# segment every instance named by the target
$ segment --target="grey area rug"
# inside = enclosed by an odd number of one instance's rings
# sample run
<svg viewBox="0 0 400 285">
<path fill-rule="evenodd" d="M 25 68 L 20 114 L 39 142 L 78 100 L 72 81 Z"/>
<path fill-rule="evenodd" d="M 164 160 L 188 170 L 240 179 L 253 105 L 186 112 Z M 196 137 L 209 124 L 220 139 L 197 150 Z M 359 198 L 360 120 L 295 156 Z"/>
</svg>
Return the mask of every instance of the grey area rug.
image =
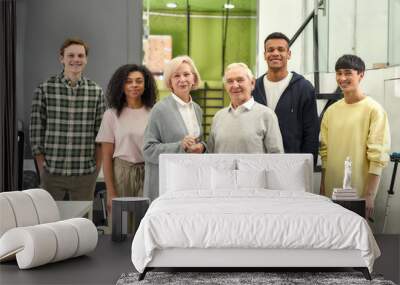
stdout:
<svg viewBox="0 0 400 285">
<path fill-rule="evenodd" d="M 392 281 L 384 280 L 382 276 L 372 275 L 373 281 L 367 281 L 360 272 L 271 272 L 148 272 L 144 280 L 138 281 L 139 273 L 132 273 L 122 274 L 116 284 L 123 285 L 169 284 L 173 285 L 196 284 L 230 285 L 254 284 L 289 285 L 306 284 L 351 285 L 365 284 L 382 285 L 396 285 Z"/>
</svg>

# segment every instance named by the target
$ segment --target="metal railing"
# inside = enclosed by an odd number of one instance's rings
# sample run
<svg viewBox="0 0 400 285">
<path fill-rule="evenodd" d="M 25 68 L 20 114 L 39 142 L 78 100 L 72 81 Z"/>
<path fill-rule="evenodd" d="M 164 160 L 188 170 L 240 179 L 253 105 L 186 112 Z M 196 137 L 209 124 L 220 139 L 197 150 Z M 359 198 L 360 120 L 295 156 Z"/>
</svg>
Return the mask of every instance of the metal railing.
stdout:
<svg viewBox="0 0 400 285">
<path fill-rule="evenodd" d="M 313 10 L 306 18 L 302 24 L 290 40 L 289 45 L 290 48 L 293 44 L 309 24 L 312 20 L 313 26 L 313 50 L 314 80 L 314 84 L 315 94 L 317 99 L 323 99 L 331 101 L 335 101 L 341 99 L 343 95 L 339 92 L 329 93 L 320 93 L 320 84 L 319 61 L 319 52 L 318 29 L 318 14 L 319 10 L 323 10 L 324 16 L 326 13 L 326 0 L 315 0 L 315 6 Z"/>
</svg>

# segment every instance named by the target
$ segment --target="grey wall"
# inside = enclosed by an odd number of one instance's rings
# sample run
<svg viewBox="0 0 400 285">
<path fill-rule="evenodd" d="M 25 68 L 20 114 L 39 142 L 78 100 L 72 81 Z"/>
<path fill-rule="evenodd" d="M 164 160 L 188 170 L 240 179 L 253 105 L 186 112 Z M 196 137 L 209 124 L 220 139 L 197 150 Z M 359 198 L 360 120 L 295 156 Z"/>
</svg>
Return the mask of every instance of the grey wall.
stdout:
<svg viewBox="0 0 400 285">
<path fill-rule="evenodd" d="M 22 121 L 26 137 L 28 137 L 28 130 L 32 96 L 35 88 L 43 81 L 52 75 L 62 71 L 62 67 L 58 60 L 58 50 L 64 39 L 72 36 L 79 37 L 88 43 L 90 48 L 88 63 L 84 75 L 97 82 L 105 90 L 110 77 L 117 67 L 126 63 L 141 63 L 142 53 L 142 0 L 136 0 L 33 0 L 17 0 L 17 119 Z M 25 152 L 29 154 L 29 146 Z"/>
</svg>

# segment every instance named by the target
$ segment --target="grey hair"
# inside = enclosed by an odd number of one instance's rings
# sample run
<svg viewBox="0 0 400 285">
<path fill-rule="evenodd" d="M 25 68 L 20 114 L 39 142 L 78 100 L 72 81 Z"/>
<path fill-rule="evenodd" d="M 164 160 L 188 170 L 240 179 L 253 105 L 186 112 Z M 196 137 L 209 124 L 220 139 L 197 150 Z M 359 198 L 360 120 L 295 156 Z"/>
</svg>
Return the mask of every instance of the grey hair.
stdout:
<svg viewBox="0 0 400 285">
<path fill-rule="evenodd" d="M 256 79 L 255 78 L 252 72 L 249 68 L 245 63 L 240 62 L 238 63 L 232 63 L 227 66 L 224 73 L 223 80 L 224 84 L 226 82 L 226 78 L 225 76 L 227 72 L 231 69 L 238 67 L 239 67 L 245 70 L 246 74 L 250 80 Z"/>
</svg>

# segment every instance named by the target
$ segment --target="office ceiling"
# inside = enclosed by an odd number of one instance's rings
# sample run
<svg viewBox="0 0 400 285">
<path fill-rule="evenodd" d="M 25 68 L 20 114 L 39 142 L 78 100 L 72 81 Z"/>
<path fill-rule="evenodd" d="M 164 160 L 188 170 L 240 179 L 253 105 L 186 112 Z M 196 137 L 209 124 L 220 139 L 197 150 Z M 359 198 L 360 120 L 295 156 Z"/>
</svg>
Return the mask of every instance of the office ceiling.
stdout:
<svg viewBox="0 0 400 285">
<path fill-rule="evenodd" d="M 186 11 L 187 2 L 189 3 L 191 12 L 210 12 L 214 13 L 223 11 L 224 4 L 228 2 L 228 0 L 143 0 L 143 8 L 146 12 L 148 4 L 150 7 L 150 11 L 154 12 L 158 11 L 167 12 L 181 12 Z M 235 13 L 247 13 L 256 14 L 256 10 L 257 0 L 230 0 L 231 4 L 235 5 L 235 8 L 230 10 L 230 12 Z M 166 7 L 166 4 L 172 2 L 177 4 L 177 8 L 173 9 Z"/>
</svg>

